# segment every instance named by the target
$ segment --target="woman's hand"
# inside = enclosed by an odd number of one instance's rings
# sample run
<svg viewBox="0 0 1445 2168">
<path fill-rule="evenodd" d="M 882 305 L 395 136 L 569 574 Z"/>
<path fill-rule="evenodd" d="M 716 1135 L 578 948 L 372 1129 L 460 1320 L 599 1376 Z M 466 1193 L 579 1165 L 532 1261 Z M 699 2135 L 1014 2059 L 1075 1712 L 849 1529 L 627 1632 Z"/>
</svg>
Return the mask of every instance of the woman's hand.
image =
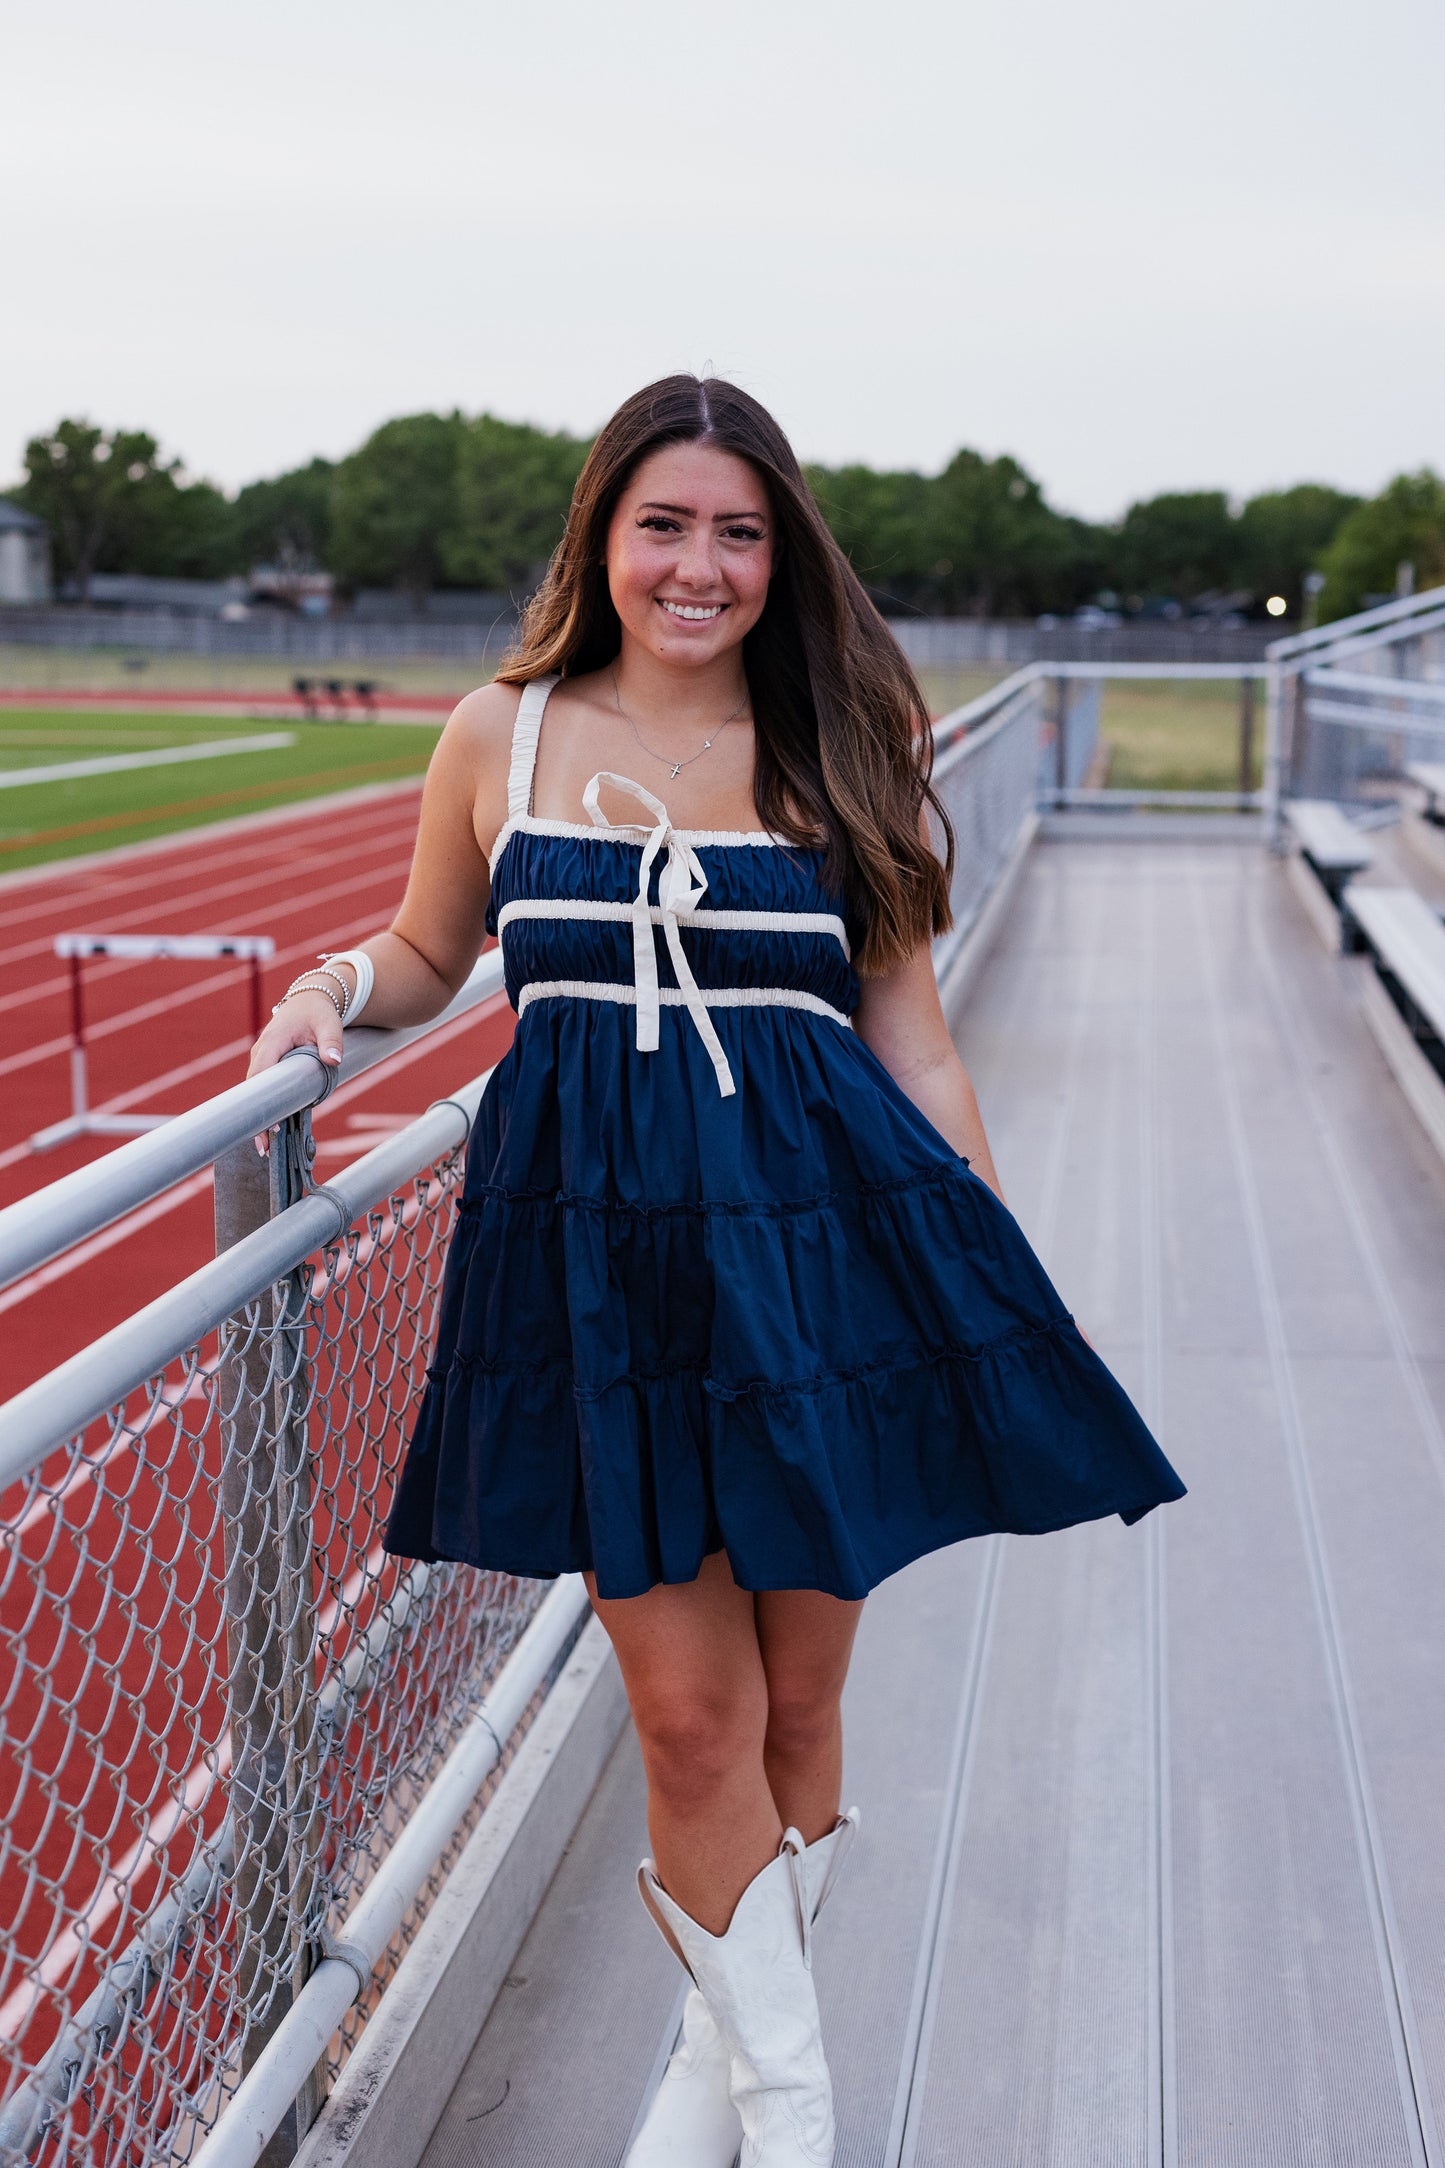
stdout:
<svg viewBox="0 0 1445 2168">
<path fill-rule="evenodd" d="M 247 1073 L 248 1079 L 274 1065 L 291 1051 L 300 1048 L 312 1048 L 328 1067 L 334 1067 L 342 1061 L 342 1027 L 334 1003 L 318 991 L 302 991 L 285 999 L 252 1047 Z M 261 1132 L 254 1139 L 257 1152 L 264 1156 L 269 1148 L 269 1133 Z"/>
</svg>

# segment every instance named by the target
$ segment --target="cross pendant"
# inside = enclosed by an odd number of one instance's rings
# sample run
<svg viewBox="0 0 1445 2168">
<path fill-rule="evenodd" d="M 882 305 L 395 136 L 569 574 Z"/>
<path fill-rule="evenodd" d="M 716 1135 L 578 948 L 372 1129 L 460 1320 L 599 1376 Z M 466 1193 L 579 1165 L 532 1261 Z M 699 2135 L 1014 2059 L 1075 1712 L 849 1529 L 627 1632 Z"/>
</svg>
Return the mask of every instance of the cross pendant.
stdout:
<svg viewBox="0 0 1445 2168">
<path fill-rule="evenodd" d="M 673 764 L 670 772 L 673 779 L 676 779 L 680 773 L 681 762 Z"/>
</svg>

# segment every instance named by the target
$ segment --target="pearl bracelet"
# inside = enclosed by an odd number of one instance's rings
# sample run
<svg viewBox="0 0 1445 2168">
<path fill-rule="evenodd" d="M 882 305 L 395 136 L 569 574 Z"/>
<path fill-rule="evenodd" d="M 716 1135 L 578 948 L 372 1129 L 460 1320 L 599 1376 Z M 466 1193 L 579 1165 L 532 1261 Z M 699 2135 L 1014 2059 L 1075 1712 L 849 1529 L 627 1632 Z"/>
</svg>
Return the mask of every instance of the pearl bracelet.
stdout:
<svg viewBox="0 0 1445 2168">
<path fill-rule="evenodd" d="M 324 996 L 335 1008 L 339 1021 L 344 1023 L 346 1014 L 345 1004 L 329 986 L 309 979 L 304 974 L 289 986 L 281 1001 L 273 1006 L 272 1015 L 277 1015 L 290 998 L 302 991 L 316 992 Z"/>
<path fill-rule="evenodd" d="M 375 968 L 372 960 L 365 950 L 356 950 L 324 953 L 321 959 L 323 965 L 349 964 L 355 973 L 356 981 L 355 991 L 346 1004 L 343 1014 L 343 1021 L 350 1024 L 355 1022 L 369 1000 L 374 986 Z"/>
</svg>

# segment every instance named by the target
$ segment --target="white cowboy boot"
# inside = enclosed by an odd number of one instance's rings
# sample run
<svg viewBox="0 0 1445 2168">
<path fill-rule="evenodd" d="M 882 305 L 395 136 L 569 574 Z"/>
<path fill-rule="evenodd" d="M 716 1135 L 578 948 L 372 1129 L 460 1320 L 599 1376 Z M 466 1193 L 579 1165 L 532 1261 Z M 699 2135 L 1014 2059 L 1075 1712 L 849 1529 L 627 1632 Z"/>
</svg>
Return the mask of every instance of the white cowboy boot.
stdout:
<svg viewBox="0 0 1445 2168">
<path fill-rule="evenodd" d="M 742 2140 L 742 2123 L 730 2093 L 730 2055 L 701 1991 L 694 1984 L 684 2002 L 681 2040 L 670 2058 L 623 2168 L 733 2168 Z M 834 1829 L 804 1849 L 800 1861 L 808 1922 L 814 1923 L 830 1895 L 857 1830 L 860 1812 L 855 1806 L 837 1820 Z"/>
<path fill-rule="evenodd" d="M 831 2168 L 834 2146 L 832 2096 L 810 1966 L 811 1930 L 801 1857 L 805 1847 L 797 1830 L 785 1831 L 778 1856 L 745 1888 L 724 1935 L 715 1937 L 683 1911 L 661 1887 L 650 1860 L 639 1868 L 639 1885 L 646 1904 L 682 1958 L 706 2002 L 729 2053 L 731 2093 L 742 2127 L 742 2168 Z"/>
</svg>

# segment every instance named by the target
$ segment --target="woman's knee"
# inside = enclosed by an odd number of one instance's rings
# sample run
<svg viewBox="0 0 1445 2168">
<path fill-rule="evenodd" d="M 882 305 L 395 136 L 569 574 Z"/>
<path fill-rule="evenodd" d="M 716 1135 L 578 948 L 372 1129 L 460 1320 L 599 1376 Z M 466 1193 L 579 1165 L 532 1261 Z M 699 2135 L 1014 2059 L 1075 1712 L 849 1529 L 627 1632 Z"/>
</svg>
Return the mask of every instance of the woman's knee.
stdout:
<svg viewBox="0 0 1445 2168">
<path fill-rule="evenodd" d="M 631 1708 L 651 1786 L 676 1802 L 713 1796 L 737 1768 L 762 1755 L 767 1711 L 759 1695 L 720 1692 L 700 1684 L 694 1691 L 680 1690 L 673 1681 L 656 1691 L 635 1693 Z"/>
<path fill-rule="evenodd" d="M 811 1756 L 830 1748 L 837 1740 L 841 1722 L 840 1694 L 831 1684 L 804 1681 L 770 1685 L 765 1741 L 767 1753 L 789 1757 Z"/>
</svg>

